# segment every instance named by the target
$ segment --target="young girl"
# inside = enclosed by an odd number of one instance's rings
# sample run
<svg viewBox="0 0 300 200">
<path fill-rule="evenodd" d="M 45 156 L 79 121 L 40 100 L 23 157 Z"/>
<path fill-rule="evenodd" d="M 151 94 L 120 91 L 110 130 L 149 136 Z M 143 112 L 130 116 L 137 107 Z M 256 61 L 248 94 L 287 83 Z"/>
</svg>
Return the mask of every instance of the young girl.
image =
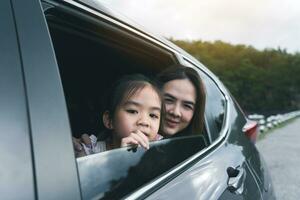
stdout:
<svg viewBox="0 0 300 200">
<path fill-rule="evenodd" d="M 148 150 L 149 146 L 149 141 L 153 141 L 159 139 L 158 130 L 159 132 L 162 116 L 161 117 L 163 106 L 162 101 L 162 97 L 158 88 L 151 80 L 140 74 L 134 74 L 125 76 L 114 84 L 110 94 L 107 99 L 107 104 L 103 116 L 103 123 L 106 128 L 107 138 L 103 141 L 97 142 L 97 139 L 94 135 L 90 136 L 91 142 L 91 146 L 82 143 L 86 154 L 96 153 L 116 148 L 128 146 L 141 146 Z"/>
</svg>

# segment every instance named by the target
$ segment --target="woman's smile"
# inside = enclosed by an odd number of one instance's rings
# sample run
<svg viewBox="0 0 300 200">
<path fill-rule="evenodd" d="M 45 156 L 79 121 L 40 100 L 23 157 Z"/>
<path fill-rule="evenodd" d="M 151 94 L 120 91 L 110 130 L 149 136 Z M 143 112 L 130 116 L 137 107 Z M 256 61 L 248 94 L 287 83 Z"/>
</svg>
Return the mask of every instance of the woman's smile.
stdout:
<svg viewBox="0 0 300 200">
<path fill-rule="evenodd" d="M 164 84 L 163 90 L 164 96 L 164 100 L 166 111 L 166 116 L 164 120 L 164 135 L 170 136 L 175 134 L 185 129 L 190 123 L 192 119 L 194 112 L 194 108 L 196 100 L 196 92 L 195 88 L 191 82 L 187 79 L 177 79 L 168 82 Z"/>
<path fill-rule="evenodd" d="M 166 118 L 166 125 L 171 128 L 174 128 L 180 124 L 180 121 L 178 120 L 174 120 Z"/>
</svg>

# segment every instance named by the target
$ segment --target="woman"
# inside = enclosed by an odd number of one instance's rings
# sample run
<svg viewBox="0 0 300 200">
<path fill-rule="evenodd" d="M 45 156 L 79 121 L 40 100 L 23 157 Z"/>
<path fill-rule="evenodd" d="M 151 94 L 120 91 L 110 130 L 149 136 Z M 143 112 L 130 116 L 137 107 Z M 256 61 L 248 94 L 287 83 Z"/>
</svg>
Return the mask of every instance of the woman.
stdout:
<svg viewBox="0 0 300 200">
<path fill-rule="evenodd" d="M 163 131 L 161 134 L 165 137 L 180 136 L 184 135 L 201 134 L 203 129 L 204 121 L 205 97 L 206 97 L 203 83 L 197 72 L 193 69 L 182 65 L 175 65 L 160 73 L 157 77 L 160 83 L 164 98 L 164 102 L 166 111 L 165 116 L 163 122 Z"/>
</svg>

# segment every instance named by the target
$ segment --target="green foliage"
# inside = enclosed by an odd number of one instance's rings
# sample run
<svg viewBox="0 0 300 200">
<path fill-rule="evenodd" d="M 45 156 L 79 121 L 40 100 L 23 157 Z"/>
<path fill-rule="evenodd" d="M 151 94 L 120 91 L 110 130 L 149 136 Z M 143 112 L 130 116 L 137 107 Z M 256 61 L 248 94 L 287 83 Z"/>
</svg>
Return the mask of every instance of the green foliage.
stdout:
<svg viewBox="0 0 300 200">
<path fill-rule="evenodd" d="M 207 42 L 199 40 L 195 41 L 175 40 L 171 40 L 176 44 L 192 55 L 205 65 L 220 78 L 225 85 L 237 99 L 240 104 L 248 113 L 257 112 L 268 114 L 288 111 L 300 108 L 300 53 L 291 54 L 282 49 L 267 49 L 260 51 L 251 46 L 241 45 L 234 45 L 220 41 L 211 42 Z"/>
</svg>

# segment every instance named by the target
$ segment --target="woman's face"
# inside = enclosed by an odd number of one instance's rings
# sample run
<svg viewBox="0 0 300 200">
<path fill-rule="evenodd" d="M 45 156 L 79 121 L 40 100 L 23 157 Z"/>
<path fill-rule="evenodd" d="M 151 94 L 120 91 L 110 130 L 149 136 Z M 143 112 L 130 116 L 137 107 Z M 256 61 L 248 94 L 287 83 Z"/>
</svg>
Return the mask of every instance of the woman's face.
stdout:
<svg viewBox="0 0 300 200">
<path fill-rule="evenodd" d="M 195 88 L 191 82 L 187 79 L 177 79 L 168 82 L 164 84 L 163 89 L 164 100 L 166 109 L 166 115 L 163 121 L 164 125 L 164 135 L 171 136 L 181 131 L 187 127 L 190 123 L 193 117 L 195 108 L 196 100 L 196 92 Z"/>
</svg>

